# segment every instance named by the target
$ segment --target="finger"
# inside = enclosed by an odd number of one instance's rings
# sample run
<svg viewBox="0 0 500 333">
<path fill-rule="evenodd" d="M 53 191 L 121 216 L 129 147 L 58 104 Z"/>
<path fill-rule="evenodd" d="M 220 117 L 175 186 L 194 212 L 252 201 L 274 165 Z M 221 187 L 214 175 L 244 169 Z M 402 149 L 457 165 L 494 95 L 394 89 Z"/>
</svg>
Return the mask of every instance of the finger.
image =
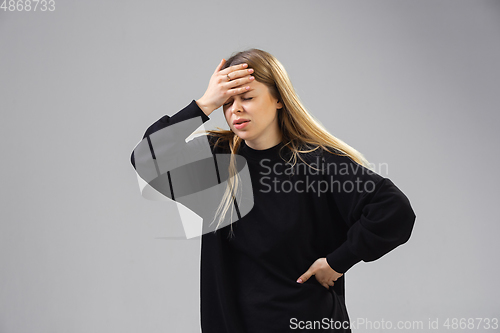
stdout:
<svg viewBox="0 0 500 333">
<path fill-rule="evenodd" d="M 236 79 L 235 80 L 231 79 L 231 81 L 227 82 L 227 86 L 228 88 L 232 88 L 239 87 L 243 85 L 251 82 L 254 81 L 255 78 L 253 76 L 249 75 L 246 76 L 242 78 Z"/>
<path fill-rule="evenodd" d="M 311 271 L 307 270 L 309 271 L 307 271 L 297 279 L 298 284 L 299 283 L 303 283 L 305 282 L 313 275 Z"/>
<path fill-rule="evenodd" d="M 242 64 L 234 65 L 224 69 L 220 71 L 221 76 L 222 75 L 226 75 L 237 70 L 242 70 L 244 69 L 249 65 L 245 63 Z M 231 77 L 232 80 L 234 74 L 232 74 Z"/>
<path fill-rule="evenodd" d="M 226 61 L 224 60 L 226 59 L 222 59 L 221 61 L 215 70 L 214 73 L 216 73 L 220 71 Z"/>
<path fill-rule="evenodd" d="M 244 93 L 249 90 L 250 87 L 248 86 L 241 86 L 243 87 L 238 87 L 231 89 L 227 90 L 227 93 L 232 96 L 233 95 L 243 94 Z"/>
<path fill-rule="evenodd" d="M 233 71 L 229 74 L 231 79 L 231 81 L 238 78 L 242 78 L 249 75 L 254 73 L 254 70 L 251 68 L 248 69 L 246 68 L 242 69 L 240 69 Z"/>
</svg>

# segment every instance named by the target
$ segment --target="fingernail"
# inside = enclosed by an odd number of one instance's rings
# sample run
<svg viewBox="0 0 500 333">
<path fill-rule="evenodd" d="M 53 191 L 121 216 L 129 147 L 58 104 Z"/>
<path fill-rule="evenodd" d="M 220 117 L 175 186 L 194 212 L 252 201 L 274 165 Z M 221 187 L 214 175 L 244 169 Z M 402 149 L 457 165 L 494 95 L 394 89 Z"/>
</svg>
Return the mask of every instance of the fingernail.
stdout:
<svg viewBox="0 0 500 333">
<path fill-rule="evenodd" d="M 295 282 L 302 283 L 302 279 L 300 278 Z"/>
</svg>

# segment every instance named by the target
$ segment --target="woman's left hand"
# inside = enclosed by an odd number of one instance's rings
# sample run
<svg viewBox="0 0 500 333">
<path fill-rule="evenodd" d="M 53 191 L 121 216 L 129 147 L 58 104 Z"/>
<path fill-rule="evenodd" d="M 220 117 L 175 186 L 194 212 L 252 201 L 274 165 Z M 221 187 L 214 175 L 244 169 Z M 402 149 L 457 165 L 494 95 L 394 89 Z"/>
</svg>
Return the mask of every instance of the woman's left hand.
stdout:
<svg viewBox="0 0 500 333">
<path fill-rule="evenodd" d="M 343 273 L 339 273 L 332 269 L 329 265 L 325 258 L 318 258 L 310 267 L 297 281 L 299 283 L 303 283 L 307 281 L 313 274 L 317 281 L 327 289 L 331 286 L 333 286 L 335 281 L 343 275 Z"/>
</svg>

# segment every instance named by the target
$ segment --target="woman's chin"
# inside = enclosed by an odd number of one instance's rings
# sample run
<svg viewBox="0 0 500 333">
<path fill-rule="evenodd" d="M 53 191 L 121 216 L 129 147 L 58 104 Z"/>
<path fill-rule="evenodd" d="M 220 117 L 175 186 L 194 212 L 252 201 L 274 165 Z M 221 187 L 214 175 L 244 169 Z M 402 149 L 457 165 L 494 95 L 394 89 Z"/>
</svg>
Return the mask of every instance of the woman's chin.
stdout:
<svg viewBox="0 0 500 333">
<path fill-rule="evenodd" d="M 234 131 L 233 131 L 237 136 L 244 140 L 247 140 L 249 137 L 248 133 L 245 131 L 240 131 L 236 130 Z"/>
</svg>

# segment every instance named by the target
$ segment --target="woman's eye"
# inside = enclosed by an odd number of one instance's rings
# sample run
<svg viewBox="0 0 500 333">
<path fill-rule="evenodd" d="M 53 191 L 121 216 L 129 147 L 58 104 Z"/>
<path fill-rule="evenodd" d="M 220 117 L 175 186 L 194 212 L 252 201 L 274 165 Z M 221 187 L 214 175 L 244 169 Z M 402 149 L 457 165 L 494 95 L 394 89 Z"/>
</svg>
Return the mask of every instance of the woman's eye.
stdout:
<svg viewBox="0 0 500 333">
<path fill-rule="evenodd" d="M 241 98 L 246 101 L 247 100 L 249 100 L 254 99 L 252 97 L 250 98 Z M 232 102 L 233 101 L 223 104 L 223 106 L 226 106 L 231 104 Z"/>
</svg>

